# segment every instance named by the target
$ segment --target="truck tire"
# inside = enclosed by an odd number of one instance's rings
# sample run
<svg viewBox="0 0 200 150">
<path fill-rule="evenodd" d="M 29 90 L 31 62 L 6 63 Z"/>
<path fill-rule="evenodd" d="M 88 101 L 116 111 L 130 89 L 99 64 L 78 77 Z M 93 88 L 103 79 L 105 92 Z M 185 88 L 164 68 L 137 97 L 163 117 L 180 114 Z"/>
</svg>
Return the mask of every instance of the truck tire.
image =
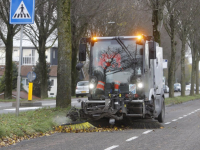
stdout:
<svg viewBox="0 0 200 150">
<path fill-rule="evenodd" d="M 165 118 L 165 105 L 164 98 L 162 98 L 163 100 L 162 109 L 158 117 L 158 121 L 161 123 L 163 123 Z"/>
</svg>

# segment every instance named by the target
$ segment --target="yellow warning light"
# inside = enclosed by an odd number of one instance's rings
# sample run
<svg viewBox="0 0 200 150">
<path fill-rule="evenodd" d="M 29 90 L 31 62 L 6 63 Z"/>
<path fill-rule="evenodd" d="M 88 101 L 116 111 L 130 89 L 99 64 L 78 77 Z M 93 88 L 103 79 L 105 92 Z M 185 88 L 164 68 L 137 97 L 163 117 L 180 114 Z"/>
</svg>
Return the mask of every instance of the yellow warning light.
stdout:
<svg viewBox="0 0 200 150">
<path fill-rule="evenodd" d="M 142 35 L 138 35 L 137 38 L 139 40 L 143 39 L 142 38 Z"/>
<path fill-rule="evenodd" d="M 93 41 L 97 41 L 97 38 L 95 37 L 92 38 Z"/>
</svg>

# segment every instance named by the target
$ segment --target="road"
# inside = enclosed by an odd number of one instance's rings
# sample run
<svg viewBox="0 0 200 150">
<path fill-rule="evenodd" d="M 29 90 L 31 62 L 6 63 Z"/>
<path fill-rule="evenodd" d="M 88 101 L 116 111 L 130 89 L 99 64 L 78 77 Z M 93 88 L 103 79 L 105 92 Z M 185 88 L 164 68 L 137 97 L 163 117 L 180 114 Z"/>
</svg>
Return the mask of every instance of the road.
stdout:
<svg viewBox="0 0 200 150">
<path fill-rule="evenodd" d="M 59 133 L 46 137 L 44 137 L 23 141 L 9 147 L 0 148 L 3 150 L 13 150 L 11 149 L 19 150 L 23 149 L 34 150 L 93 150 L 154 150 L 200 150 L 200 141 L 199 143 L 200 136 L 200 100 L 195 100 L 184 103 L 170 106 L 166 106 L 166 119 L 165 123 L 161 124 L 162 128 L 135 129 L 137 128 L 123 131 L 108 132 L 94 133 Z"/>
<path fill-rule="evenodd" d="M 46 100 L 40 101 L 38 102 L 42 102 L 42 107 L 20 107 L 19 109 L 20 113 L 22 111 L 32 110 L 44 107 L 55 107 L 56 103 L 56 100 L 52 99 L 53 100 Z M 0 114 L 5 113 L 14 113 L 16 112 L 16 108 L 12 107 L 12 102 L 0 102 Z M 78 107 L 79 108 L 81 107 L 81 103 L 78 102 L 78 100 L 82 100 L 81 101 L 88 99 L 85 97 L 83 98 L 73 98 L 71 102 L 71 105 L 74 106 Z M 180 96 L 181 93 L 179 92 L 175 92 L 174 96 L 175 95 L 176 96 Z M 165 93 L 165 97 L 167 98 L 169 94 L 167 93 Z M 189 91 L 186 91 L 186 95 L 189 95 Z"/>
</svg>

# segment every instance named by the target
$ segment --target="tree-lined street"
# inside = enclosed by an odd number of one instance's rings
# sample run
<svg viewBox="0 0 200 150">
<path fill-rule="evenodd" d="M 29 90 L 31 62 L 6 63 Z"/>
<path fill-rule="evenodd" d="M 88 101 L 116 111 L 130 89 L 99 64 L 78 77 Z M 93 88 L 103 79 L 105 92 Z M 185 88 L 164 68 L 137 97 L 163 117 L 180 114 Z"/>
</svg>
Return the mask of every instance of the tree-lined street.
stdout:
<svg viewBox="0 0 200 150">
<path fill-rule="evenodd" d="M 13 149 L 18 150 L 24 149 L 37 150 L 53 150 L 57 149 L 64 150 L 143 150 L 179 150 L 200 150 L 199 138 L 200 120 L 199 78 L 200 42 L 200 0 L 194 0 L 102 0 L 0 0 L 0 95 L 4 100 L 0 100 L 0 149 L 5 150 Z M 37 96 L 35 101 L 21 101 L 33 107 L 18 107 L 20 91 L 28 92 L 32 100 L 32 81 L 33 83 L 33 95 Z M 16 106 L 12 106 L 12 99 L 14 90 L 18 93 Z M 33 81 L 25 74 L 35 72 L 36 79 Z M 22 51 L 22 41 L 32 43 Z M 84 118 L 92 120 L 80 124 L 76 123 Z M 60 123 L 72 123 L 71 126 L 61 126 Z M 168 93 L 163 93 L 166 87 L 167 84 L 169 89 Z M 35 102 L 40 102 L 42 106 L 34 106 Z M 20 48 L 14 45 L 20 41 Z M 80 98 L 71 98 L 75 96 L 83 96 Z M 13 59 L 15 54 L 18 59 Z M 163 69 L 163 64 L 168 67 Z M 24 64 L 24 70 L 20 69 Z M 124 122 L 122 126 L 119 121 Z M 95 126 L 90 126 L 89 122 Z"/>
</svg>

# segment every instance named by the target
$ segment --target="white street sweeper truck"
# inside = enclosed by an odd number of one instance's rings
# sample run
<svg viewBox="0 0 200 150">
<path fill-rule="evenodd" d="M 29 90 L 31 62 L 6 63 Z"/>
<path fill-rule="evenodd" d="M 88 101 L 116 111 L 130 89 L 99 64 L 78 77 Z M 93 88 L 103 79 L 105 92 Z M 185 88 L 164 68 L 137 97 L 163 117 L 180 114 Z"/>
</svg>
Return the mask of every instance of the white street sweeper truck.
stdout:
<svg viewBox="0 0 200 150">
<path fill-rule="evenodd" d="M 81 107 L 80 114 L 81 118 L 88 118 L 96 120 L 106 117 L 109 118 L 109 122 L 112 124 L 117 120 L 122 120 L 126 117 L 139 118 L 154 118 L 163 123 L 165 116 L 165 107 L 163 87 L 163 50 L 154 40 L 152 36 L 143 36 L 130 36 L 108 37 L 104 37 L 82 38 L 80 42 L 79 51 L 79 62 L 76 67 L 79 71 L 83 66 L 83 61 L 86 61 L 86 49 L 90 46 L 89 69 L 88 71 L 89 75 L 90 88 L 88 96 L 88 100 L 81 102 Z"/>
</svg>

